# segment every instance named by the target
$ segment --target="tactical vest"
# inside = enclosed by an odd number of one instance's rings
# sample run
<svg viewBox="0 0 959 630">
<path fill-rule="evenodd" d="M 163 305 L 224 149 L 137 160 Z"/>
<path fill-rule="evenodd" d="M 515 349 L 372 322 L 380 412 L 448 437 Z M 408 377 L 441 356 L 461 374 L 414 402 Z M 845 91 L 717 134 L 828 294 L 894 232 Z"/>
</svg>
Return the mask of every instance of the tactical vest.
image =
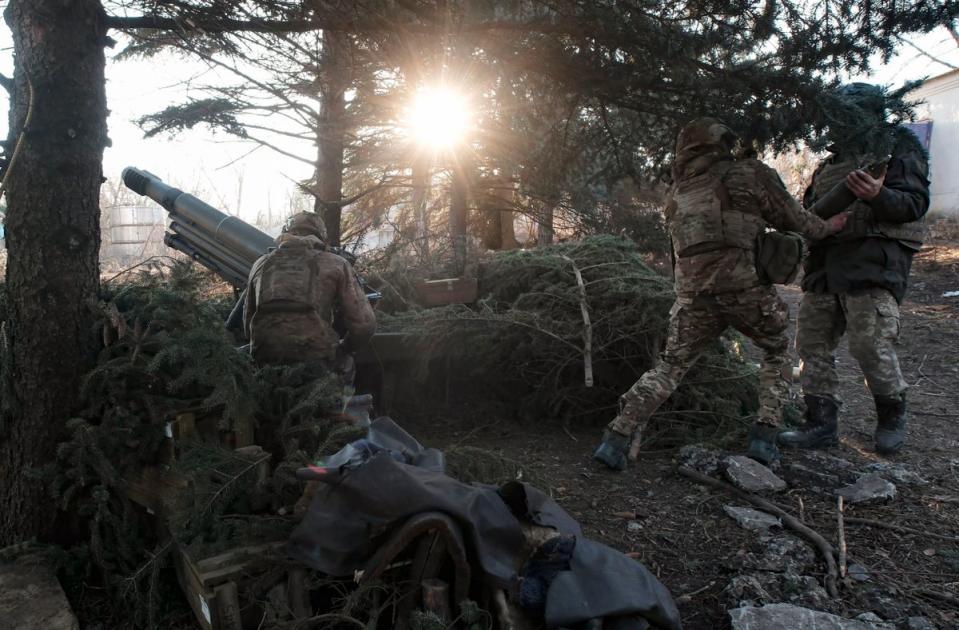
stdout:
<svg viewBox="0 0 959 630">
<path fill-rule="evenodd" d="M 265 312 L 316 312 L 319 302 L 319 273 L 316 252 L 308 243 L 291 241 L 282 244 L 267 257 L 260 271 L 257 298 L 257 310 Z"/>
<path fill-rule="evenodd" d="M 830 239 L 841 241 L 875 237 L 897 240 L 906 247 L 917 251 L 921 248 L 925 235 L 925 228 L 921 220 L 905 223 L 892 223 L 880 221 L 875 218 L 872 209 L 868 203 L 858 199 L 845 210 L 853 212 L 844 229 Z M 848 174 L 863 163 L 854 157 L 843 160 L 834 159 L 826 162 L 815 175 L 812 185 L 813 200 L 819 199 L 839 183 L 843 182 Z"/>
<path fill-rule="evenodd" d="M 668 227 L 676 256 L 684 257 L 727 248 L 737 248 L 751 251 L 755 249 L 757 237 L 766 224 L 753 204 L 736 203 L 739 191 L 731 191 L 725 180 L 728 175 L 738 180 L 743 174 L 733 161 L 723 161 L 715 164 L 703 173 L 679 180 L 674 186 L 672 193 L 672 212 L 667 217 Z"/>
</svg>

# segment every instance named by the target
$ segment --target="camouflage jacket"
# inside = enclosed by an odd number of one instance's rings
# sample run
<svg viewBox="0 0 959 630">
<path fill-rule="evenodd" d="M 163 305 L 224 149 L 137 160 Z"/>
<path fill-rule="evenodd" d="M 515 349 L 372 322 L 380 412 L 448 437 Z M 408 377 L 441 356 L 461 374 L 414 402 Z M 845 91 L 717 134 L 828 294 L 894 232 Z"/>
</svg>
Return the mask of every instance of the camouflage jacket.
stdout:
<svg viewBox="0 0 959 630">
<path fill-rule="evenodd" d="M 789 193 L 776 171 L 756 159 L 742 159 L 728 164 L 722 177 L 724 193 L 728 197 L 723 203 L 732 212 L 756 217 L 755 227 L 747 228 L 753 230 L 741 240 L 751 245 L 761 229 L 769 226 L 778 230 L 798 232 L 810 238 L 817 239 L 826 236 L 828 228 L 822 219 L 806 211 Z M 759 285 L 755 262 L 755 250 L 750 246 L 718 247 L 710 251 L 677 257 L 674 269 L 676 293 L 680 295 L 716 294 L 743 290 Z M 678 227 L 669 218 L 677 215 L 675 185 L 667 197 L 666 214 L 671 236 Z"/>
<path fill-rule="evenodd" d="M 244 327 L 251 344 L 251 351 L 257 363 L 276 364 L 334 360 L 341 340 L 332 325 L 335 311 L 338 306 L 346 330 L 349 347 L 356 348 L 367 342 L 375 330 L 375 315 L 349 263 L 343 258 L 325 250 L 320 240 L 314 236 L 301 237 L 283 233 L 276 241 L 278 248 L 295 247 L 302 250 L 302 265 L 309 269 L 311 287 L 308 307 L 276 308 L 271 304 L 263 304 L 264 288 L 262 282 L 264 266 L 277 250 L 272 250 L 256 261 L 251 269 L 244 307 Z"/>
</svg>

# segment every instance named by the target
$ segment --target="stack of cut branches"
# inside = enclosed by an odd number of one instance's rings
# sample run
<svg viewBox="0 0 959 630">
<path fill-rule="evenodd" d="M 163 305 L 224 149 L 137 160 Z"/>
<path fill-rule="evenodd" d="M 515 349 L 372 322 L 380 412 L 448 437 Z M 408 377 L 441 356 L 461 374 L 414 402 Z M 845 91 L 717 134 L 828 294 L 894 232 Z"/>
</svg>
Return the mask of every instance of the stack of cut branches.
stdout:
<svg viewBox="0 0 959 630">
<path fill-rule="evenodd" d="M 674 296 L 670 280 L 648 267 L 632 241 L 604 235 L 535 249 L 492 253 L 479 264 L 480 301 L 476 304 L 424 310 L 414 308 L 381 317 L 381 328 L 409 333 L 420 346 L 423 366 L 442 359 L 444 372 L 503 400 L 520 401 L 523 415 L 538 419 L 609 420 L 618 412 L 618 397 L 654 364 L 665 340 L 669 312 Z M 733 335 L 711 346 L 687 376 L 683 385 L 658 414 L 663 421 L 651 426 L 651 439 L 658 435 L 660 444 L 723 436 L 740 430 L 756 407 L 757 387 L 756 368 L 741 355 L 741 340 Z"/>
</svg>

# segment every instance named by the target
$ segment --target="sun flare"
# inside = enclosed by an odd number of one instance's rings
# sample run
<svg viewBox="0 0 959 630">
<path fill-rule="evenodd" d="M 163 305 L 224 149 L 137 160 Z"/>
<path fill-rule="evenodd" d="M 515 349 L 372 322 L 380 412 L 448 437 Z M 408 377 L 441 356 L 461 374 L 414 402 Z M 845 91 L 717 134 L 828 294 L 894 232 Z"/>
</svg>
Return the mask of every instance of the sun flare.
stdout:
<svg viewBox="0 0 959 630">
<path fill-rule="evenodd" d="M 417 92 L 407 112 L 407 123 L 413 138 L 419 143 L 436 149 L 449 148 L 463 141 L 469 126 L 469 114 L 467 101 L 463 96 L 447 88 L 424 88 Z"/>
</svg>

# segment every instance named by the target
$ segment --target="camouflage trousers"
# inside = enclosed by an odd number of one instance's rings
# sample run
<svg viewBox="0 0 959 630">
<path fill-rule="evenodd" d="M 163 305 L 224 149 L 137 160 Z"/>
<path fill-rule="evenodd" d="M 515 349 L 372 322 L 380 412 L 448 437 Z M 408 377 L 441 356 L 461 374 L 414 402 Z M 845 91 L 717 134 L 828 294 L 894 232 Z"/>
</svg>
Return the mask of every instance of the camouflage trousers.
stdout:
<svg viewBox="0 0 959 630">
<path fill-rule="evenodd" d="M 877 288 L 854 294 L 828 294 L 804 293 L 800 307 L 797 325 L 797 351 L 802 362 L 801 379 L 803 393 L 839 401 L 836 350 L 843 335 L 848 333 L 849 351 L 859 364 L 872 395 L 894 397 L 904 392 L 908 386 L 902 375 L 895 347 L 900 332 L 900 313 L 898 303 L 889 291 Z"/>
<path fill-rule="evenodd" d="M 760 407 L 758 421 L 773 426 L 780 426 L 782 405 L 788 394 L 788 384 L 785 376 L 790 366 L 787 335 L 788 309 L 773 287 L 758 286 L 740 292 L 677 298 L 671 310 L 666 346 L 656 366 L 645 374 L 621 397 L 622 411 L 608 426 L 612 431 L 638 439 L 649 418 L 676 389 L 684 375 L 710 343 L 716 340 L 729 326 L 749 337 L 764 353 L 760 376 Z"/>
</svg>

